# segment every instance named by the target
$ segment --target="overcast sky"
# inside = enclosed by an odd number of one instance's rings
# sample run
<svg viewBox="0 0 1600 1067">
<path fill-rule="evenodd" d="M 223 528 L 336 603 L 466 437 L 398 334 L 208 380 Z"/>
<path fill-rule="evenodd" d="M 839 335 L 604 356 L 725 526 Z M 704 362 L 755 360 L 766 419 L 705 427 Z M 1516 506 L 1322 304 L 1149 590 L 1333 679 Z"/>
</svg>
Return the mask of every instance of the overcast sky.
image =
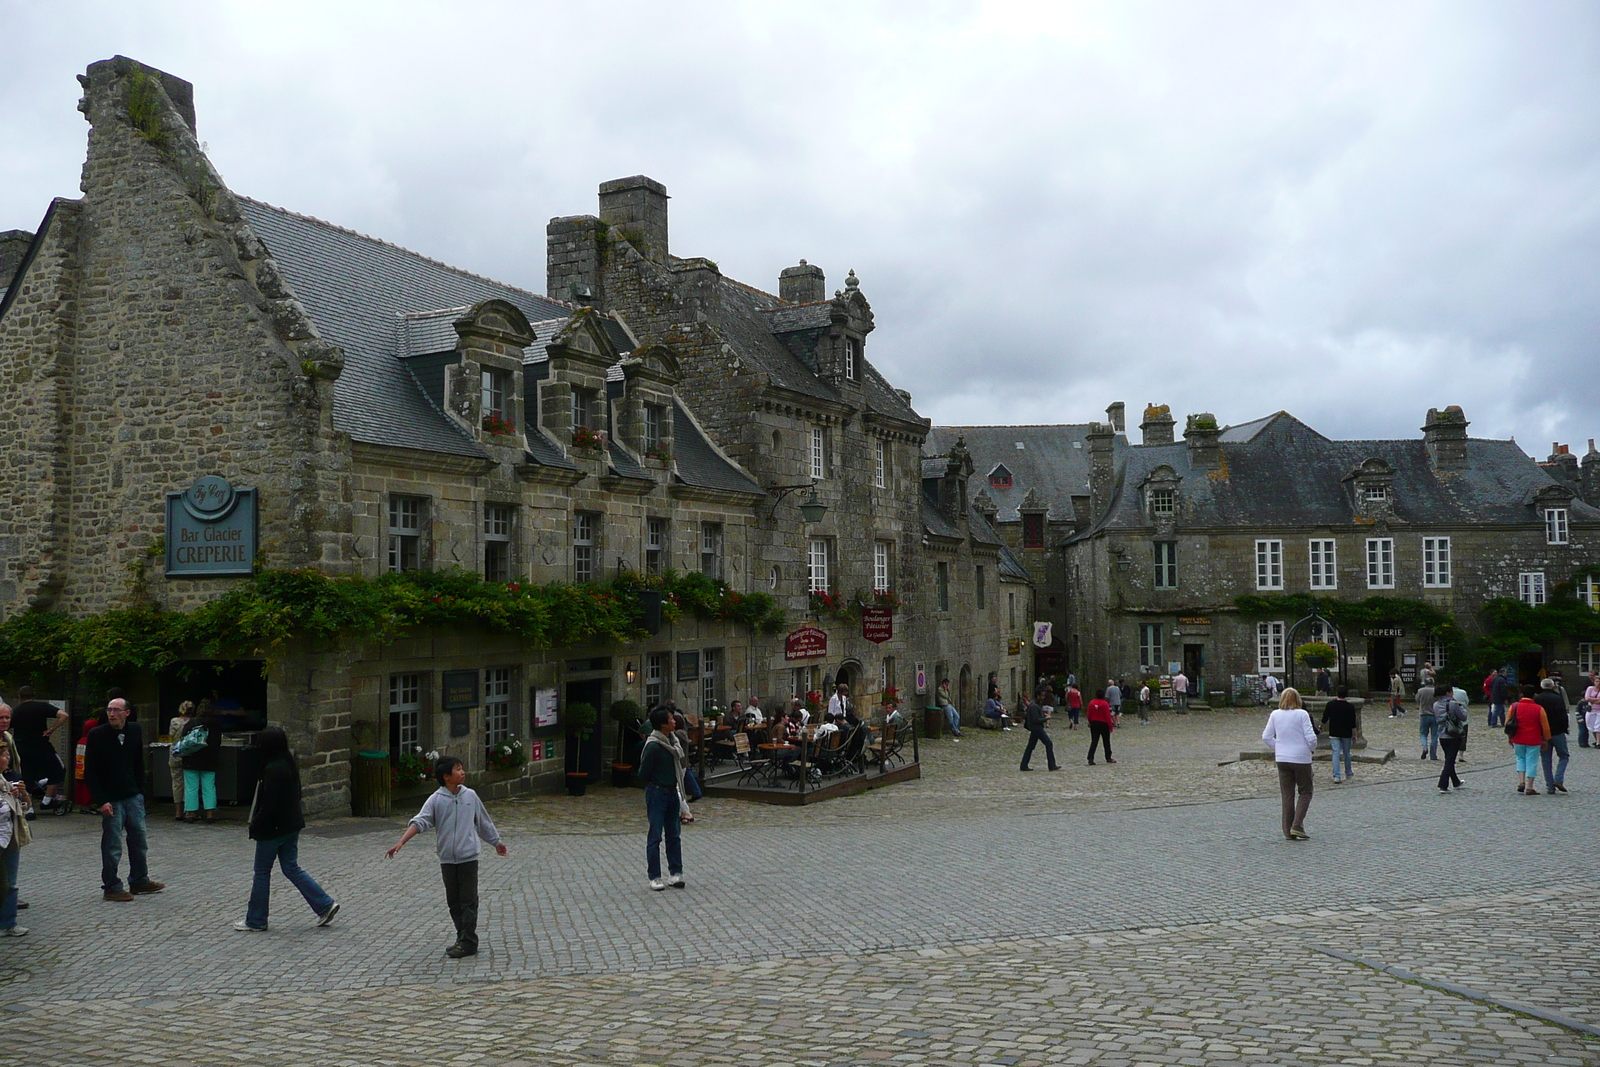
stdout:
<svg viewBox="0 0 1600 1067">
<path fill-rule="evenodd" d="M 75 196 L 86 136 L 74 77 L 91 61 L 124 53 L 194 82 L 200 138 L 233 190 L 374 235 L 477 272 L 542 292 L 547 218 L 595 211 L 598 182 L 642 171 L 670 189 L 672 253 L 712 257 L 727 274 L 766 289 L 801 256 L 825 268 L 833 290 L 854 267 L 877 314 L 868 356 L 937 423 L 1085 422 L 1122 399 L 1133 423 L 1147 401 L 1239 422 L 1285 408 L 1333 437 L 1416 437 L 1427 407 L 1461 403 L 1479 436 L 1515 436 L 1531 455 L 1600 434 L 1600 6 L 1592 3 L 887 4 L 541 3 L 89 3 L 0 0 L 0 228 L 34 228 L 52 196 Z"/>
</svg>

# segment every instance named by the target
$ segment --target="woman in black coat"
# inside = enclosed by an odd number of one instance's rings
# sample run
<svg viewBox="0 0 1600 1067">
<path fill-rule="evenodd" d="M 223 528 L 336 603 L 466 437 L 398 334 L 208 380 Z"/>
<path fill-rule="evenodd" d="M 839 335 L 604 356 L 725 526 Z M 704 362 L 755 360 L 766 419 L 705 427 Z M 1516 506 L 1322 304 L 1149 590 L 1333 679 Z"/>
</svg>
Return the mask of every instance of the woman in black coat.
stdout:
<svg viewBox="0 0 1600 1067">
<path fill-rule="evenodd" d="M 298 767 L 282 728 L 270 727 L 258 733 L 254 744 L 264 763 L 251 812 L 249 835 L 256 843 L 253 884 L 246 918 L 233 923 L 240 932 L 265 932 L 268 928 L 271 875 L 275 860 L 318 917 L 318 926 L 328 926 L 341 906 L 297 863 L 298 835 L 304 824 Z"/>
</svg>

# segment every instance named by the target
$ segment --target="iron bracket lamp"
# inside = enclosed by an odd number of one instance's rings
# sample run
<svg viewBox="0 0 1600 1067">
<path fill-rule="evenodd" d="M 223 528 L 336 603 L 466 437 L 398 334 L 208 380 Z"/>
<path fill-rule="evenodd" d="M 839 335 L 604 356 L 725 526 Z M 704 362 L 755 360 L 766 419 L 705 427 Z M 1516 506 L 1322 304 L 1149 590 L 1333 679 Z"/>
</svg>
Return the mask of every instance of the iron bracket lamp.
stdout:
<svg viewBox="0 0 1600 1067">
<path fill-rule="evenodd" d="M 769 521 L 774 518 L 777 505 L 790 494 L 803 489 L 810 489 L 810 496 L 799 506 L 804 522 L 811 524 L 821 522 L 829 508 L 817 498 L 815 481 L 788 486 L 767 486 L 768 492 L 775 494 L 772 507 L 769 511 Z"/>
</svg>

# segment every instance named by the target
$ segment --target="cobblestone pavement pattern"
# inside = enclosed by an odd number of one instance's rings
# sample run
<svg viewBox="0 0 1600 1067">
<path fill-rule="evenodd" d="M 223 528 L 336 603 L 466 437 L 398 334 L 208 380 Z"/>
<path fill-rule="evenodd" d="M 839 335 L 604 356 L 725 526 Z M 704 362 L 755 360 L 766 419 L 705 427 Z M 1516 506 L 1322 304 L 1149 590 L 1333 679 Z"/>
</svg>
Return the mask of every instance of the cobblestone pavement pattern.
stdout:
<svg viewBox="0 0 1600 1067">
<path fill-rule="evenodd" d="M 1411 746 L 1415 722 L 1380 720 L 1368 732 L 1401 752 L 1389 766 L 1358 765 L 1356 785 L 1333 787 L 1321 763 L 1306 844 L 1279 837 L 1271 765 L 1217 765 L 1258 736 L 1261 715 L 1220 713 L 1119 730 L 1117 766 L 1084 767 L 1077 732 L 1057 731 L 1064 772 L 1017 774 L 1020 732 L 927 744 L 924 781 L 802 810 L 711 800 L 684 842 L 690 888 L 653 895 L 642 880 L 642 804 L 628 791 L 497 805 L 514 855 L 483 860 L 483 955 L 460 963 L 442 958 L 448 924 L 428 838 L 383 861 L 401 821 L 335 820 L 302 835 L 301 860 L 345 905 L 335 925 L 324 930 L 280 877 L 269 935 L 232 933 L 248 891 L 251 848 L 238 825 L 203 830 L 152 820 L 152 870 L 170 889 L 125 905 L 98 901 L 97 819 L 41 819 L 23 862 L 28 938 L 0 943 L 0 998 L 14 1062 L 46 1064 L 802 1064 L 1439 1064 L 1600 1064 L 1600 1041 L 1570 1028 L 1327 955 L 1327 948 L 1600 1027 L 1600 935 L 1591 919 L 1600 868 L 1587 842 L 1600 795 L 1600 754 L 1575 752 L 1568 797 L 1519 798 L 1495 736 L 1475 738 L 1465 792 L 1440 797 Z"/>
</svg>

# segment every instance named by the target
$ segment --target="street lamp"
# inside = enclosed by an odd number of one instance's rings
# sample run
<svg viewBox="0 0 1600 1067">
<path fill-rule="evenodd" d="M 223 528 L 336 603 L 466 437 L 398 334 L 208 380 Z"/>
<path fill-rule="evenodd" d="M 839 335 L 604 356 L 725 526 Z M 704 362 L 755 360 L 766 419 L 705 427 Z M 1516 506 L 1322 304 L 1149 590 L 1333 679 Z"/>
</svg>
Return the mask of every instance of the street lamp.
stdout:
<svg viewBox="0 0 1600 1067">
<path fill-rule="evenodd" d="M 774 518 L 777 505 L 791 493 L 810 488 L 810 495 L 799 507 L 804 522 L 811 524 L 821 522 L 829 507 L 821 502 L 817 495 L 814 481 L 808 483 L 786 486 L 767 486 L 768 491 L 776 494 L 769 515 L 769 520 Z"/>
</svg>

